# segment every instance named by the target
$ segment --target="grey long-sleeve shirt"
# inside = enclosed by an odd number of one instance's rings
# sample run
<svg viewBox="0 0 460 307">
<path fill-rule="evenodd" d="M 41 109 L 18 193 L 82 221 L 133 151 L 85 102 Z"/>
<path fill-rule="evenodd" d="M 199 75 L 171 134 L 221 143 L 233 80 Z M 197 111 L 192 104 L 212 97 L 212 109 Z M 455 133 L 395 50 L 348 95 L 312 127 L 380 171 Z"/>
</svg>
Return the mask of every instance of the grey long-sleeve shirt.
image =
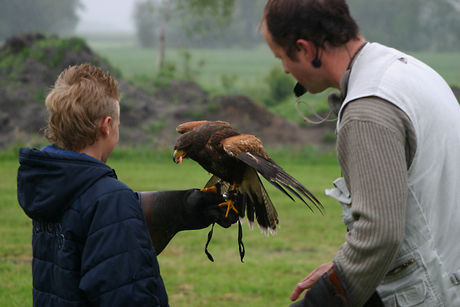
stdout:
<svg viewBox="0 0 460 307">
<path fill-rule="evenodd" d="M 391 103 L 376 97 L 367 97 L 352 102 L 347 105 L 342 113 L 341 126 L 337 141 L 337 150 L 339 163 L 352 198 L 351 210 L 354 221 L 354 229 L 346 234 L 346 240 L 333 261 L 336 263 L 348 289 L 352 306 L 357 307 L 362 306 L 372 294 L 383 278 L 391 268 L 398 254 L 404 238 L 405 211 L 408 187 L 407 182 L 407 171 L 410 166 L 416 150 L 416 138 L 413 126 L 407 115 Z"/>
</svg>

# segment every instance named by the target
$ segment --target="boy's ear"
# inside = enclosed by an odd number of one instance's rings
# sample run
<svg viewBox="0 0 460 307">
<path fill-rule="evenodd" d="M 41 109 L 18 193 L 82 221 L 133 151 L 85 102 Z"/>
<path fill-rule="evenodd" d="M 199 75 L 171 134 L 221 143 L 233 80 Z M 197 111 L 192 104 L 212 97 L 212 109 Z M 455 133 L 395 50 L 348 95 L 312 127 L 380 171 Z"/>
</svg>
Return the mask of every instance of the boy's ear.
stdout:
<svg viewBox="0 0 460 307">
<path fill-rule="evenodd" d="M 108 127 L 110 123 L 111 125 L 112 118 L 109 116 L 106 117 L 101 120 L 100 126 L 102 135 L 102 136 L 106 138 L 109 136 L 109 131 Z"/>
</svg>

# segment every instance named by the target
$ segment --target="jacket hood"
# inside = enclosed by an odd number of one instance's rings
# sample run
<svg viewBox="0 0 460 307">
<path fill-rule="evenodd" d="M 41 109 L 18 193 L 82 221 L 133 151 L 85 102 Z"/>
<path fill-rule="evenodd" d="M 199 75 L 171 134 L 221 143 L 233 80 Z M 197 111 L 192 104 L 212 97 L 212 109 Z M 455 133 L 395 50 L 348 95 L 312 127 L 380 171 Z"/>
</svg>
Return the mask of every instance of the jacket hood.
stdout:
<svg viewBox="0 0 460 307">
<path fill-rule="evenodd" d="M 59 150 L 51 145 L 40 150 L 25 148 L 20 148 L 19 158 L 20 166 L 18 171 L 17 184 L 18 201 L 26 214 L 32 219 L 41 222 L 49 222 L 56 221 L 59 217 L 80 195 L 94 183 L 104 176 L 110 176 L 116 178 L 115 172 L 103 162 L 87 155 L 69 151 Z"/>
</svg>

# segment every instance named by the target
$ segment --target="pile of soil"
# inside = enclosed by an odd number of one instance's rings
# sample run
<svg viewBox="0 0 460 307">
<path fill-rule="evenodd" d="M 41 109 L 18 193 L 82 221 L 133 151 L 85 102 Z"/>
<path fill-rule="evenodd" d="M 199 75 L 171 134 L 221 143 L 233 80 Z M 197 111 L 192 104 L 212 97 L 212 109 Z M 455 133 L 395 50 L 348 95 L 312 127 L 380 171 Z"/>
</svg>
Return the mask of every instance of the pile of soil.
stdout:
<svg viewBox="0 0 460 307">
<path fill-rule="evenodd" d="M 61 71 L 72 65 L 91 63 L 107 71 L 119 81 L 121 95 L 121 114 L 120 145 L 148 145 L 152 147 L 172 147 L 178 135 L 174 129 L 181 123 L 194 120 L 225 120 L 242 133 L 257 135 L 266 145 L 291 145 L 320 144 L 322 134 L 326 131 L 333 131 L 334 125 L 325 125 L 308 129 L 299 126 L 269 112 L 262 106 L 245 96 L 229 96 L 213 98 L 195 83 L 186 81 L 173 81 L 168 88 L 157 90 L 154 95 L 150 95 L 121 78 L 115 69 L 91 50 L 83 40 L 77 38 L 61 39 L 35 32 L 18 34 L 9 38 L 0 49 L 0 151 L 16 144 L 29 144 L 31 140 L 42 134 L 41 130 L 46 124 L 47 113 L 44 99 Z"/>
</svg>

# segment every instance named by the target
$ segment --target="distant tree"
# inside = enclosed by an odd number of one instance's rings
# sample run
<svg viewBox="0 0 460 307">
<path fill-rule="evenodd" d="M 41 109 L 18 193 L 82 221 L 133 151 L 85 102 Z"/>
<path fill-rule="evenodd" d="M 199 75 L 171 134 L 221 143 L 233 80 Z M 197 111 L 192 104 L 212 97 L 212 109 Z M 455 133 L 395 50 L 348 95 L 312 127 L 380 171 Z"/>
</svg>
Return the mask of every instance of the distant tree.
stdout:
<svg viewBox="0 0 460 307">
<path fill-rule="evenodd" d="M 258 31 L 258 24 L 261 18 L 263 10 L 267 0 L 235 0 L 233 6 L 233 10 L 227 18 L 219 20 L 221 25 L 214 25 L 212 20 L 206 20 L 207 16 L 196 16 L 183 11 L 179 18 L 176 18 L 181 24 L 174 20 L 171 20 L 168 36 L 174 37 L 174 42 L 179 42 L 183 45 L 193 46 L 220 47 L 249 47 L 263 42 L 263 37 Z M 201 27 L 191 26 L 191 25 L 201 24 Z M 204 27 L 205 23 L 209 26 Z"/>
<path fill-rule="evenodd" d="M 157 64 L 157 68 L 160 70 L 163 65 L 165 55 L 166 35 L 166 23 L 169 19 L 170 7 L 174 5 L 174 11 L 179 15 L 187 15 L 197 17 L 193 19 L 187 19 L 187 23 L 183 23 L 184 29 L 188 31 L 199 32 L 203 33 L 207 30 L 218 28 L 228 27 L 231 23 L 231 18 L 235 2 L 235 0 L 158 0 L 163 2 L 162 21 L 160 35 L 160 51 Z"/>
<path fill-rule="evenodd" d="M 400 49 L 412 51 L 430 50 L 437 51 L 457 51 L 460 47 L 460 0 L 375 0 L 371 1 L 365 0 L 348 0 L 352 14 L 357 20 L 362 32 L 367 39 L 373 41 L 377 41 Z"/>
<path fill-rule="evenodd" d="M 163 0 L 175 4 L 175 10 L 180 13 L 180 12 L 188 14 L 190 16 L 199 17 L 192 20 L 187 20 L 192 22 L 188 24 L 183 24 L 186 28 L 197 32 L 201 32 L 215 28 L 221 28 L 228 27 L 231 23 L 231 19 L 236 0 Z M 252 0 L 245 0 L 251 2 Z"/>
<path fill-rule="evenodd" d="M 134 8 L 134 13 L 133 15 L 136 27 L 138 40 L 142 47 L 146 48 L 154 46 L 155 42 L 155 28 L 158 23 L 156 21 L 157 17 L 155 13 L 155 5 L 153 0 L 145 0 L 141 1 L 136 1 Z"/>
<path fill-rule="evenodd" d="M 457 11 L 460 11 L 460 0 L 445 0 L 449 3 L 453 6 L 454 6 Z"/>
<path fill-rule="evenodd" d="M 157 60 L 157 69 L 161 70 L 165 62 L 167 27 L 170 17 L 180 17 L 183 21 L 187 19 L 187 22 L 182 22 L 183 31 L 203 32 L 210 29 L 228 26 L 231 24 L 231 16 L 233 11 L 235 0 L 141 0 L 137 2 L 135 12 L 135 19 L 143 19 L 141 20 L 136 20 L 138 37 L 141 37 L 141 29 L 147 32 L 146 28 L 150 29 L 154 27 L 158 28 L 159 52 Z M 189 19 L 188 16 L 194 16 L 194 19 Z M 149 10 L 154 7 L 154 12 Z M 148 10 L 148 12 L 142 12 L 140 11 Z"/>
<path fill-rule="evenodd" d="M 161 20 L 159 38 L 159 53 L 157 59 L 157 70 L 160 71 L 163 69 L 165 63 L 166 41 L 166 35 L 167 25 L 170 15 L 170 9 L 171 1 L 174 1 L 172 0 L 158 0 L 161 4 L 160 10 Z"/>
<path fill-rule="evenodd" d="M 238 20 L 242 22 L 244 27 L 243 33 L 251 40 L 257 39 L 259 36 L 262 37 L 258 32 L 258 25 L 262 16 L 263 8 L 265 6 L 266 0 L 261 1 L 259 0 L 239 0 L 238 3 L 239 10 L 238 15 Z"/>
<path fill-rule="evenodd" d="M 78 18 L 76 11 L 77 7 L 82 7 L 80 0 L 1 0 L 0 17 L 0 41 L 16 33 L 26 31 L 39 31 L 56 34 L 63 34 L 71 32 L 77 24 Z"/>
<path fill-rule="evenodd" d="M 426 1 L 425 5 L 423 6 L 419 16 L 420 20 L 421 44 L 418 50 L 447 51 L 460 51 L 460 1 L 456 0 L 447 0 L 445 1 Z"/>
</svg>

